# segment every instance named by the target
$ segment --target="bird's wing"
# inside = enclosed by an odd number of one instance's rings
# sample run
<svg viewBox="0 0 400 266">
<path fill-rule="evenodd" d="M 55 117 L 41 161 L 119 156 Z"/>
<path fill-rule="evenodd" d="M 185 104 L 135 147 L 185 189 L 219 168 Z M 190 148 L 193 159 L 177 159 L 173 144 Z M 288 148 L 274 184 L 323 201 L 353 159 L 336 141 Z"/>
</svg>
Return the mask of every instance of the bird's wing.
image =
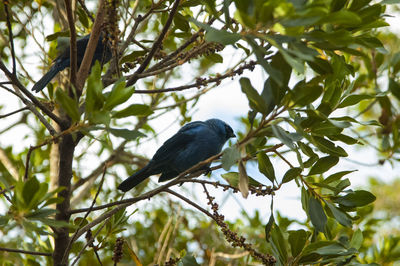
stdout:
<svg viewBox="0 0 400 266">
<path fill-rule="evenodd" d="M 184 150 L 190 142 L 194 141 L 197 134 L 205 128 L 204 122 L 198 121 L 192 122 L 187 124 L 183 127 L 174 135 L 166 141 L 164 143 L 157 151 L 154 155 L 152 159 L 153 162 L 158 165 L 163 165 L 169 162 L 175 158 L 180 152 Z"/>
</svg>

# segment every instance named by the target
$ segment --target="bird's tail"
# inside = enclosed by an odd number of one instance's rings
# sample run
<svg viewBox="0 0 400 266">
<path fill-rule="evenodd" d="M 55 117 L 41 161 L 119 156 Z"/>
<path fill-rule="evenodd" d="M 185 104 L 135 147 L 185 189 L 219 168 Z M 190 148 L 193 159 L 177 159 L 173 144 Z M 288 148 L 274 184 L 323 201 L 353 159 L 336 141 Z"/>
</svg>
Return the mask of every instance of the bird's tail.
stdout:
<svg viewBox="0 0 400 266">
<path fill-rule="evenodd" d="M 146 166 L 129 177 L 122 182 L 118 187 L 118 189 L 124 192 L 125 192 L 131 189 L 136 186 L 147 178 L 152 174 L 148 165 Z"/>
<path fill-rule="evenodd" d="M 47 73 L 33 86 L 32 91 L 38 92 L 45 88 L 48 83 L 55 77 L 60 70 L 60 69 L 57 65 L 53 65 Z"/>
</svg>

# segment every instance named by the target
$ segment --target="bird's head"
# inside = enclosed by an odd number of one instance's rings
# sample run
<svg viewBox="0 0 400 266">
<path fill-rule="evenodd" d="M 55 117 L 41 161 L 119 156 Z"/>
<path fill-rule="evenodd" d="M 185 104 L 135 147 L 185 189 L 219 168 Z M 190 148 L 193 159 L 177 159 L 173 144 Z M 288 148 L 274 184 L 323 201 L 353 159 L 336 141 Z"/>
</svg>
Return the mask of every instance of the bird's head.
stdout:
<svg viewBox="0 0 400 266">
<path fill-rule="evenodd" d="M 236 137 L 234 133 L 232 128 L 227 124 L 223 121 L 218 119 L 210 119 L 205 122 L 208 124 L 217 131 L 220 136 L 224 138 L 224 139 L 226 142 L 229 138 Z"/>
</svg>

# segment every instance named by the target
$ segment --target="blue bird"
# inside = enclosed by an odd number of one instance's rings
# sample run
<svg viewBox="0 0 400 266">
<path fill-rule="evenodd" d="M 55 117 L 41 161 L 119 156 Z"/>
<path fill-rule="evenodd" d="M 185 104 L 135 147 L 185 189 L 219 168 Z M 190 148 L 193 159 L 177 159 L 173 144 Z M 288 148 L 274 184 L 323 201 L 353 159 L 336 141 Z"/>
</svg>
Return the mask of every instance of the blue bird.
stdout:
<svg viewBox="0 0 400 266">
<path fill-rule="evenodd" d="M 185 125 L 174 135 L 165 142 L 156 152 L 153 157 L 146 166 L 129 177 L 118 186 L 118 189 L 125 192 L 131 189 L 152 175 L 161 174 L 158 181 L 161 182 L 171 179 L 177 176 L 181 173 L 200 162 L 210 157 L 219 153 L 226 141 L 230 138 L 236 137 L 231 127 L 224 122 L 218 119 L 210 119 L 204 122 L 200 121 L 191 122 Z M 209 165 L 205 167 L 210 168 Z"/>
<path fill-rule="evenodd" d="M 55 60 L 49 71 L 33 86 L 32 91 L 38 92 L 42 90 L 59 72 L 70 66 L 70 44 L 64 50 Z M 109 45 L 104 43 L 102 35 L 100 35 L 92 61 L 93 66 L 97 59 L 101 64 L 107 63 L 110 60 L 112 55 L 111 50 Z M 90 34 L 83 37 L 77 41 L 77 62 L 78 70 L 80 66 L 83 59 L 90 36 Z"/>
</svg>

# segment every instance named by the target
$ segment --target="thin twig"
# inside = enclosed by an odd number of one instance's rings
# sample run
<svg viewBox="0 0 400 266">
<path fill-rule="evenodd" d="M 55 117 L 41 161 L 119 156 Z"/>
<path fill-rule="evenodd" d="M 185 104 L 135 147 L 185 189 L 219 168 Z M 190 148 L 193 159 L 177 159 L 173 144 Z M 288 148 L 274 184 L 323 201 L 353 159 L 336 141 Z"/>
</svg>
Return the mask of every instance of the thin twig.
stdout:
<svg viewBox="0 0 400 266">
<path fill-rule="evenodd" d="M 136 71 L 134 75 L 127 81 L 126 86 L 130 86 L 134 84 L 135 84 L 138 79 L 137 75 L 142 73 L 146 68 L 149 64 L 154 55 L 160 47 L 167 32 L 171 24 L 172 24 L 173 18 L 178 8 L 180 1 L 181 0 L 175 0 L 175 2 L 169 14 L 169 16 L 160 34 L 157 39 L 154 43 L 150 51 L 145 58 L 142 63 Z"/>
<path fill-rule="evenodd" d="M 29 110 L 29 109 L 28 107 L 24 107 L 22 108 L 21 108 L 17 110 L 4 115 L 0 115 L 0 119 L 10 116 L 17 113 L 21 112 L 25 110 Z"/>
<path fill-rule="evenodd" d="M 207 79 L 197 78 L 195 83 L 172 88 L 161 89 L 155 90 L 135 90 L 134 94 L 135 93 L 145 94 L 156 93 L 171 92 L 180 91 L 196 87 L 199 88 L 202 86 L 206 86 L 208 83 L 212 83 L 214 82 L 219 84 L 222 80 L 226 78 L 233 77 L 236 75 L 239 75 L 243 73 L 243 70 L 248 69 L 252 71 L 254 69 L 255 63 L 254 61 L 249 61 L 251 62 L 247 63 L 235 70 L 231 70 L 226 73 L 222 75 L 219 75 L 215 77 L 211 77 Z"/>
<path fill-rule="evenodd" d="M 71 248 L 73 243 L 76 239 L 76 235 L 86 219 L 89 215 L 93 208 L 96 202 L 98 196 L 101 190 L 104 180 L 107 168 L 107 165 L 104 165 L 103 169 L 103 173 L 98 189 L 90 207 L 83 218 L 82 219 L 78 227 L 78 231 L 77 229 L 72 237 L 71 237 L 64 254 L 62 261 L 62 263 L 66 263 L 70 249 Z"/>
<path fill-rule="evenodd" d="M 28 178 L 29 168 L 31 154 L 33 151 L 34 150 L 43 146 L 47 145 L 49 142 L 46 141 L 36 146 L 30 146 L 29 150 L 28 151 L 26 160 L 25 169 L 24 180 L 25 182 Z"/>
<path fill-rule="evenodd" d="M 71 96 L 73 95 L 72 90 L 73 87 L 77 88 L 76 87 L 77 73 L 77 48 L 76 35 L 75 22 L 72 9 L 72 4 L 71 0 L 64 0 L 65 7 L 66 9 L 67 17 L 70 33 L 70 84 L 74 85 L 73 86 L 69 86 L 69 95 Z"/>
<path fill-rule="evenodd" d="M 94 22 L 94 18 L 93 16 L 86 6 L 83 0 L 78 0 L 78 1 L 82 8 L 90 19 L 91 19 L 92 22 Z"/>
<path fill-rule="evenodd" d="M 45 106 L 28 90 L 21 84 L 16 75 L 13 75 L 7 68 L 4 64 L 0 58 L 0 69 L 5 73 L 8 78 L 16 88 L 28 97 L 32 102 L 30 102 L 21 95 L 17 94 L 18 96 L 23 102 L 38 118 L 49 131 L 51 135 L 55 135 L 56 133 L 55 129 L 53 128 L 35 108 L 32 103 L 41 110 L 53 120 L 60 125 L 64 124 L 64 121 L 52 112 Z"/>
<path fill-rule="evenodd" d="M 71 266 L 75 265 L 85 250 L 88 245 L 92 242 L 104 227 L 107 223 L 111 216 L 106 219 L 103 224 L 92 237 L 88 240 L 84 246 L 80 251 L 78 255 L 75 259 L 71 265 Z"/>
<path fill-rule="evenodd" d="M 12 60 L 13 64 L 13 72 L 12 70 L 13 75 L 16 75 L 16 60 L 14 44 L 13 35 L 12 30 L 11 23 L 10 19 L 11 17 L 9 13 L 8 5 L 8 1 L 3 1 L 5 13 L 6 13 L 7 22 L 7 26 L 9 35 L 9 39 L 11 47 Z"/>
<path fill-rule="evenodd" d="M 16 253 L 20 253 L 33 255 L 46 256 L 52 256 L 52 253 L 44 252 L 29 251 L 25 250 L 15 249 L 0 247 L 0 251 L 11 252 Z"/>
</svg>

